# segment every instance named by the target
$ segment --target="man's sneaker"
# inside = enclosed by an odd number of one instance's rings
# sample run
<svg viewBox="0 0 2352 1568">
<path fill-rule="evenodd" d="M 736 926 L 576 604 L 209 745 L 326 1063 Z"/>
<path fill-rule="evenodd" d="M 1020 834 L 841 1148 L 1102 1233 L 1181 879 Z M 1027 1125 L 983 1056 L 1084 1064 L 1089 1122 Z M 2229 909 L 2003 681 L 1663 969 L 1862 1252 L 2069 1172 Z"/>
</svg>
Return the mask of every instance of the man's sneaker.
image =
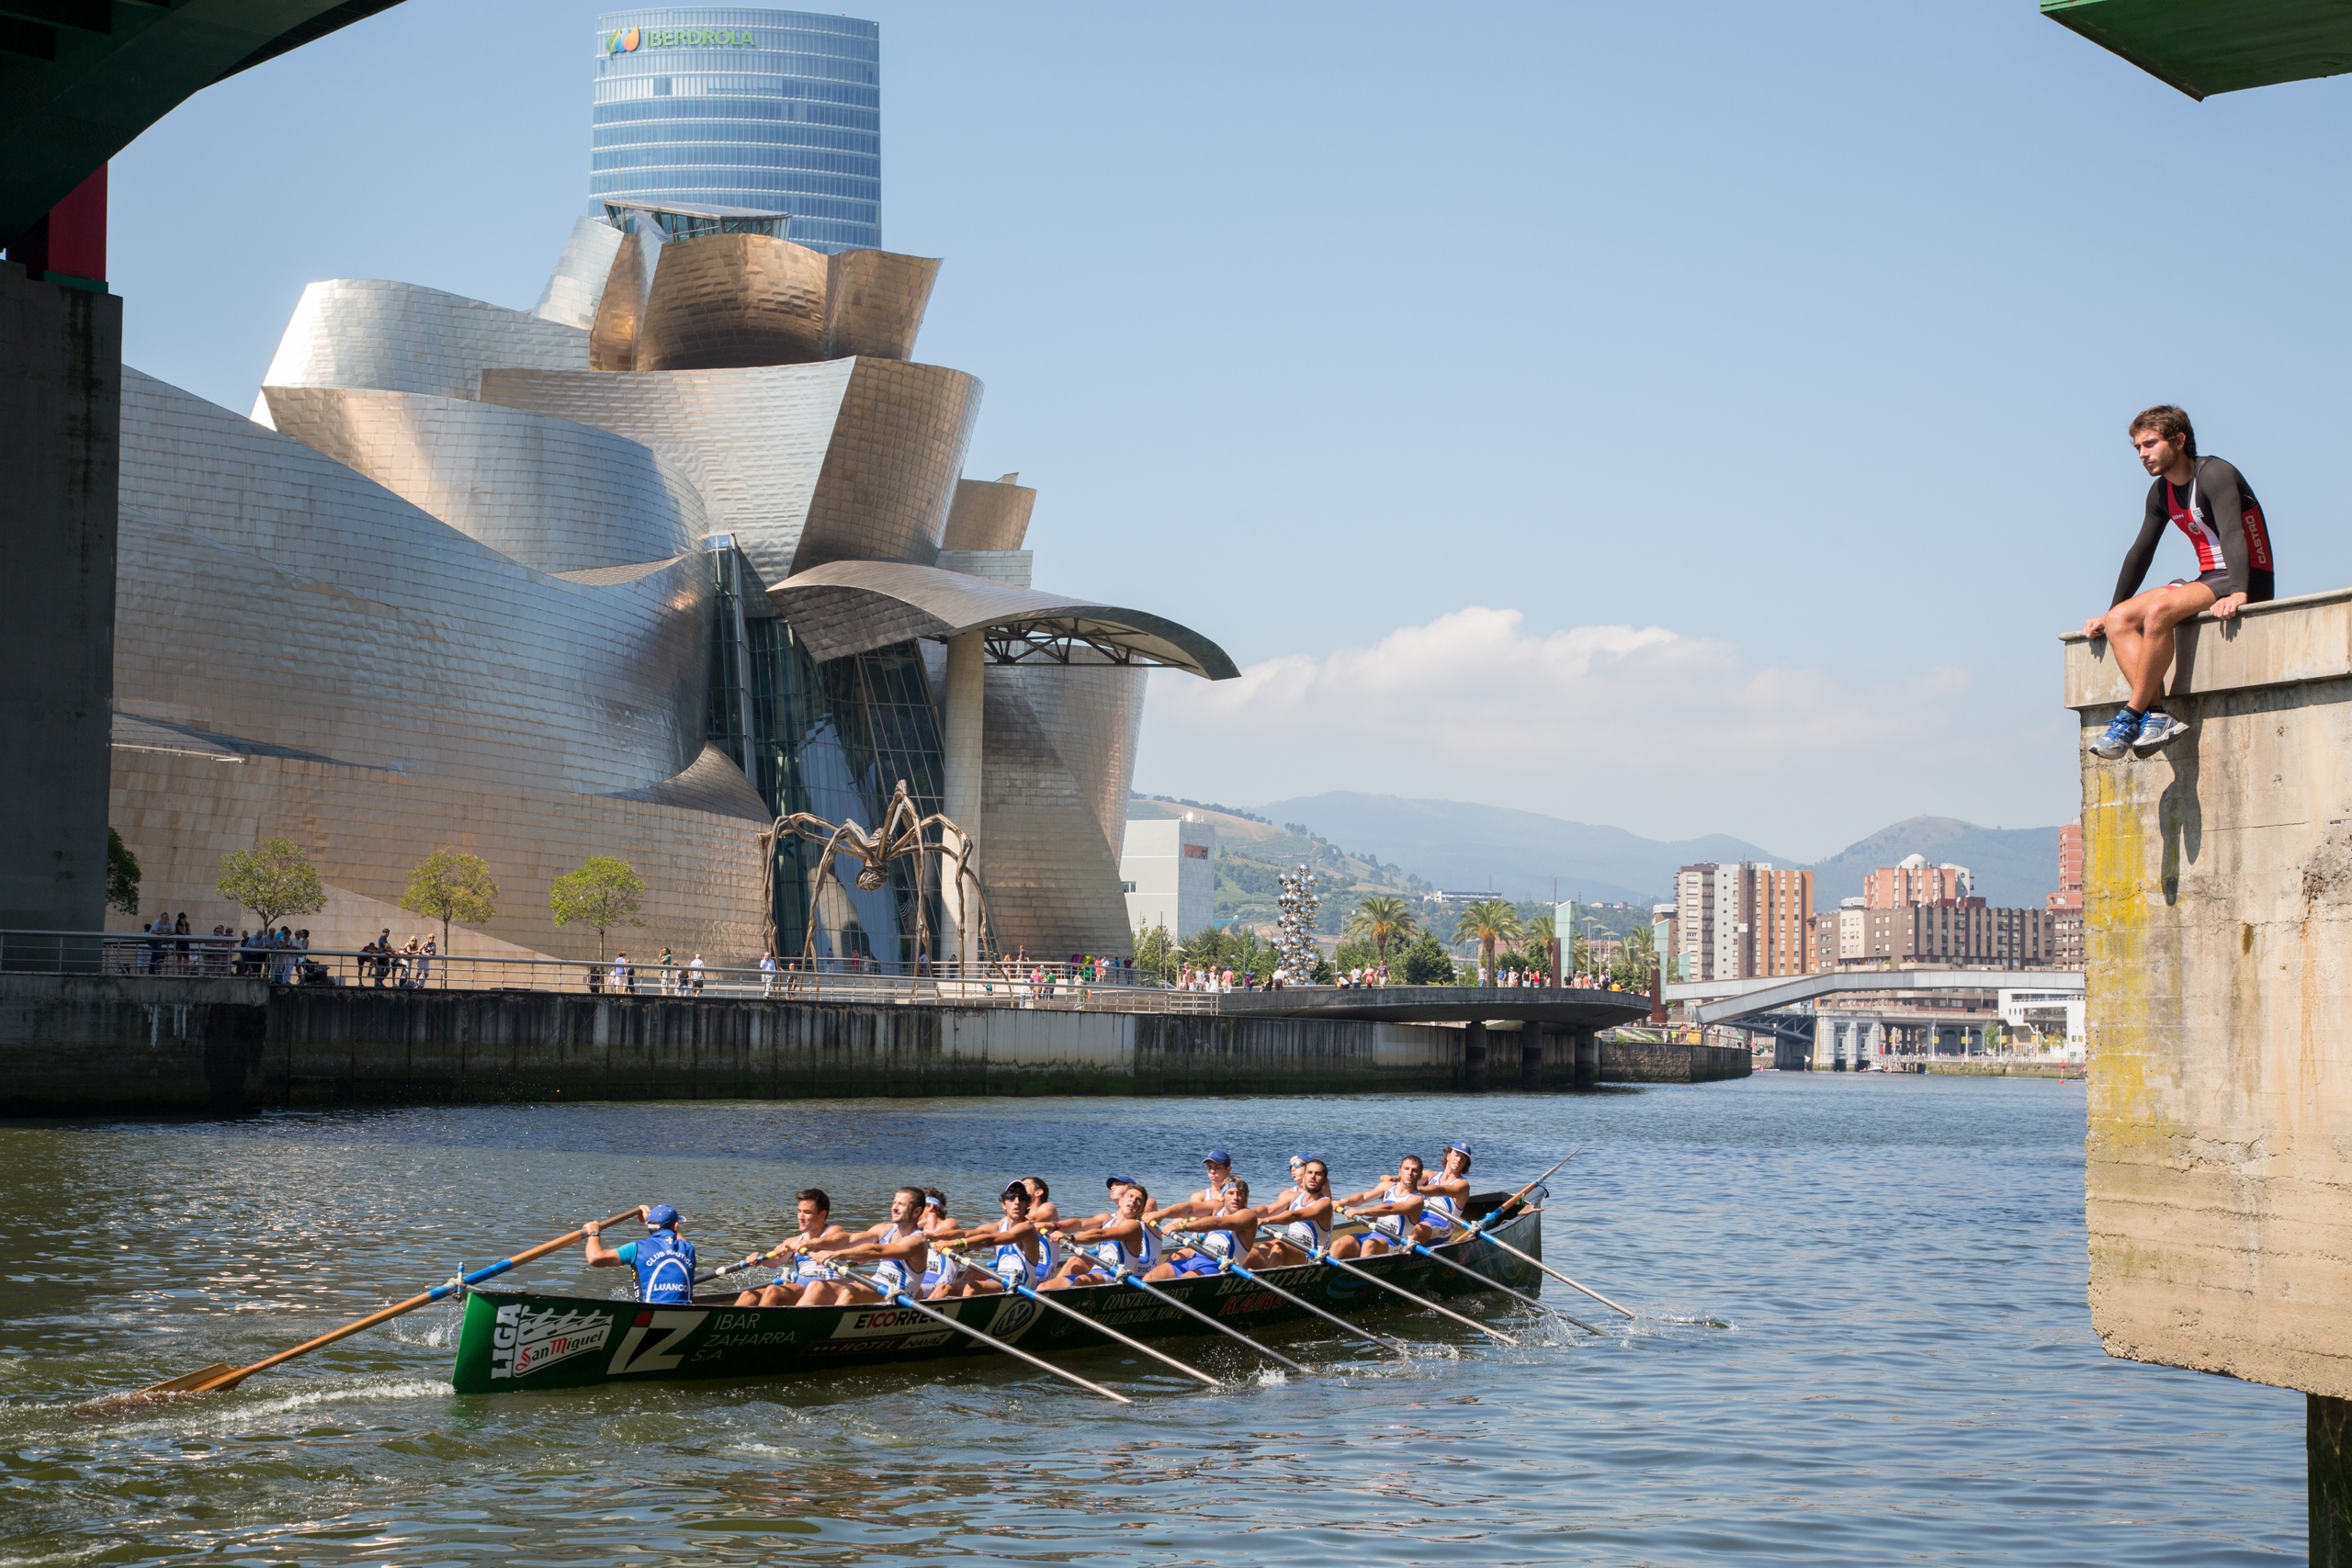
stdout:
<svg viewBox="0 0 2352 1568">
<path fill-rule="evenodd" d="M 2190 726 L 2162 709 L 2156 709 L 2145 714 L 2132 746 L 2141 756 L 2147 756 L 2188 732 Z"/>
<path fill-rule="evenodd" d="M 2108 759 L 2123 757 L 2141 735 L 2143 716 L 2123 708 L 2115 716 L 2102 736 L 2091 743 L 2090 750 L 2098 756 Z"/>
</svg>

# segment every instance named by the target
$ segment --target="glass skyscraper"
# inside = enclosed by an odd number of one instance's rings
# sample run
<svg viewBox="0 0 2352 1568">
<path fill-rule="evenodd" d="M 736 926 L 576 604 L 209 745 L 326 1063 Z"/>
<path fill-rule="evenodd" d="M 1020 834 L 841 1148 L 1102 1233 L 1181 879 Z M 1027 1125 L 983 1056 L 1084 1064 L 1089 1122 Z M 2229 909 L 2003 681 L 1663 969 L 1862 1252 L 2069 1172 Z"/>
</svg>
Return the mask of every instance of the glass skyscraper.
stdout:
<svg viewBox="0 0 2352 1568">
<path fill-rule="evenodd" d="M 786 238 L 820 252 L 881 247 L 877 23 L 836 16 L 734 6 L 659 6 L 602 14 L 599 18 L 593 108 L 591 191 L 596 211 L 608 200 L 632 200 L 790 214 Z"/>
</svg>

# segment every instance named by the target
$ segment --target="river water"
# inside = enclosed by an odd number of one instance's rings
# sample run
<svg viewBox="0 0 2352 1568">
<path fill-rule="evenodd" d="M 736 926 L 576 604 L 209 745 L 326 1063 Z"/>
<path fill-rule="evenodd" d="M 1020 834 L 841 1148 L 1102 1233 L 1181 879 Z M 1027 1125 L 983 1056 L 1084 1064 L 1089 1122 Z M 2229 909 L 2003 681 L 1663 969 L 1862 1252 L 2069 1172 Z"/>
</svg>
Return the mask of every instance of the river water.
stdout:
<svg viewBox="0 0 2352 1568">
<path fill-rule="evenodd" d="M 2304 1542 L 2301 1395 L 2104 1358 L 2086 1314 L 2081 1087 L 2041 1081 L 1765 1074 L 1746 1082 L 1579 1096 L 587 1105 L 267 1115 L 232 1122 L 0 1126 L 0 1251 L 11 1304 L 0 1327 L 0 1563 L 264 1563 L 1050 1562 L 1334 1564 L 1796 1562 L 2200 1564 L 2301 1558 Z M 1431 1156 L 1451 1136 L 1475 1142 L 1482 1188 L 1521 1181 L 1575 1147 L 1546 1216 L 1546 1256 L 1644 1315 L 1600 1339 L 1549 1330 L 1524 1307 L 1495 1314 L 1528 1342 L 1506 1348 L 1441 1323 L 1399 1318 L 1419 1348 L 1399 1365 L 1302 1331 L 1279 1343 L 1321 1371 L 1308 1379 L 1257 1376 L 1246 1352 L 1190 1341 L 1203 1365 L 1244 1383 L 1221 1394 L 1108 1353 L 1078 1363 L 1138 1398 L 1124 1410 L 1030 1371 L 978 1360 L 811 1382 L 458 1398 L 446 1385 L 456 1309 L 442 1305 L 263 1375 L 240 1391 L 105 1423 L 74 1417 L 72 1403 L 224 1360 L 239 1364 L 631 1201 L 674 1201 L 710 1258 L 781 1233 L 794 1188 L 824 1185 L 844 1216 L 872 1217 L 900 1180 L 940 1184 L 969 1218 L 1008 1174 L 1045 1174 L 1069 1213 L 1092 1213 L 1102 1174 L 1129 1168 L 1163 1192 L 1197 1176 L 1200 1151 L 1223 1144 L 1268 1197 L 1292 1148 L 1325 1155 L 1345 1191 L 1408 1148 Z M 616 1278 L 564 1257 L 523 1277 L 605 1293 Z"/>
</svg>

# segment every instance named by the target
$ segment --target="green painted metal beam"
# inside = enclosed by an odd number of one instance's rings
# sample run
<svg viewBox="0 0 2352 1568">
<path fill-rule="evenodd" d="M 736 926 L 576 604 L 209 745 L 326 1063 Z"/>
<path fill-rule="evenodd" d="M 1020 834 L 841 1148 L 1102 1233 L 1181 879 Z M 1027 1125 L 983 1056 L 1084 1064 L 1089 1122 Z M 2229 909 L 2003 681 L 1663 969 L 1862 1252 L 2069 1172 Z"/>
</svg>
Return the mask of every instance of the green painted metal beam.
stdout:
<svg viewBox="0 0 2352 1568">
<path fill-rule="evenodd" d="M 2041 13 L 2199 101 L 2211 95 L 2352 72 L 2352 0 L 2041 0 Z"/>
<path fill-rule="evenodd" d="M 18 235 L 155 121 L 202 87 L 396 4 L 399 0 L 0 0 L 0 243 Z"/>
</svg>

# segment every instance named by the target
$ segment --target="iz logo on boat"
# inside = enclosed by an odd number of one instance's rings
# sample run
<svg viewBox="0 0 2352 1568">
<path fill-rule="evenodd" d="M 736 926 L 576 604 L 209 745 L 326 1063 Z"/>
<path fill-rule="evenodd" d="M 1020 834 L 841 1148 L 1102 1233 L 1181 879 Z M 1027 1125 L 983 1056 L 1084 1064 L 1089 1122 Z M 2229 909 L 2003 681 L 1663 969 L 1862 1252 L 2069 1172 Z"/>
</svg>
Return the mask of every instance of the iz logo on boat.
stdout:
<svg viewBox="0 0 2352 1568">
<path fill-rule="evenodd" d="M 684 1358 L 674 1348 L 712 1314 L 707 1311 L 639 1312 L 639 1320 L 626 1334 L 609 1367 L 608 1375 L 615 1376 L 674 1370 Z"/>
</svg>

